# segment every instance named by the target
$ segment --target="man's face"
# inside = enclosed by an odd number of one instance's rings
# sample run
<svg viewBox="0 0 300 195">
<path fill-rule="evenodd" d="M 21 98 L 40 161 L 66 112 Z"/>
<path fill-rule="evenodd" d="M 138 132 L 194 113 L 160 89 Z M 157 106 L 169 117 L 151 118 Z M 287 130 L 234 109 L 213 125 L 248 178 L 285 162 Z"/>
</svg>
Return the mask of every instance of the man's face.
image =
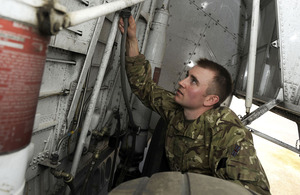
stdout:
<svg viewBox="0 0 300 195">
<path fill-rule="evenodd" d="M 191 109 L 196 109 L 200 108 L 204 106 L 204 103 L 207 98 L 207 96 L 206 91 L 208 87 L 213 79 L 215 73 L 210 70 L 197 66 L 195 66 L 190 70 L 189 71 L 187 77 L 178 83 L 179 87 L 176 93 L 175 97 L 175 101 L 179 104 L 184 108 Z"/>
</svg>

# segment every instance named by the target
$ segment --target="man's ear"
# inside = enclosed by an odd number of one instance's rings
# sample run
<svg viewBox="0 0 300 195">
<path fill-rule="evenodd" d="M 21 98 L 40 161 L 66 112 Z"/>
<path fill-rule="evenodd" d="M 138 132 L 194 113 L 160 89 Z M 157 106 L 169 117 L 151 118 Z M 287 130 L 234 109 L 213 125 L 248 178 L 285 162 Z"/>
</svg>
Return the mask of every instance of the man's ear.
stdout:
<svg viewBox="0 0 300 195">
<path fill-rule="evenodd" d="M 207 95 L 204 102 L 204 106 L 211 107 L 209 106 L 214 106 L 215 104 L 219 102 L 219 96 L 215 95 Z"/>
</svg>

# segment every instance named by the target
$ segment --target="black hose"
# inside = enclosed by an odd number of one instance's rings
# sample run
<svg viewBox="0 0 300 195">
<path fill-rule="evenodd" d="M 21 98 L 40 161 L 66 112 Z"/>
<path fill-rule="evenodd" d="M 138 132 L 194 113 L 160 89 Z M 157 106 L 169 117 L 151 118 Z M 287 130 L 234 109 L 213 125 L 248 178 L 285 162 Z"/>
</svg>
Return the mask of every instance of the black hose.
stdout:
<svg viewBox="0 0 300 195">
<path fill-rule="evenodd" d="M 136 138 L 136 134 L 139 130 L 139 127 L 135 124 L 130 106 L 126 92 L 127 92 L 126 88 L 125 75 L 126 75 L 125 70 L 125 52 L 128 26 L 128 18 L 130 17 L 131 13 L 131 9 L 129 8 L 125 8 L 121 13 L 122 18 L 123 16 L 124 26 L 124 31 L 121 42 L 121 82 L 123 95 L 125 103 L 129 117 L 129 122 L 131 126 L 133 131 L 132 136 L 133 136 L 131 152 L 131 156 L 133 156 L 135 150 Z"/>
<path fill-rule="evenodd" d="M 123 9 L 120 15 L 123 19 L 124 25 L 124 31 L 121 42 L 120 54 L 121 68 L 120 66 L 121 72 L 121 83 L 124 100 L 129 118 L 129 123 L 131 128 L 131 132 L 130 133 L 132 136 L 132 144 L 130 149 L 130 153 L 127 157 L 124 164 L 125 164 L 122 169 L 120 173 L 119 178 L 112 184 L 110 181 L 109 187 L 109 191 L 115 185 L 116 185 L 124 180 L 125 175 L 128 171 L 126 167 L 128 167 L 131 163 L 132 162 L 135 150 L 136 140 L 136 135 L 139 130 L 139 128 L 135 123 L 133 119 L 133 115 L 130 106 L 127 94 L 126 83 L 125 61 L 125 54 L 126 44 L 128 25 L 128 18 L 129 18 L 131 14 L 130 9 Z M 119 135 L 118 138 L 119 140 Z"/>
<path fill-rule="evenodd" d="M 120 55 L 121 61 L 121 79 L 122 91 L 124 99 L 128 114 L 129 118 L 129 122 L 134 130 L 135 130 L 137 126 L 136 125 L 134 122 L 132 113 L 129 102 L 127 94 L 126 83 L 125 74 L 125 53 L 126 43 L 128 24 L 128 17 L 123 17 L 124 25 L 124 33 L 122 37 L 121 44 L 121 57 Z"/>
</svg>

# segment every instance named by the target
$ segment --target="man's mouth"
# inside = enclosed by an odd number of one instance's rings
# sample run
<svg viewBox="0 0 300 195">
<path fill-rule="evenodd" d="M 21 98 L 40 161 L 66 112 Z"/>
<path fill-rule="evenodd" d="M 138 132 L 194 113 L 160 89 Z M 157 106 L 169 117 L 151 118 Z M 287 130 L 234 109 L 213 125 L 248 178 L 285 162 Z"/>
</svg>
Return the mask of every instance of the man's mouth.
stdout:
<svg viewBox="0 0 300 195">
<path fill-rule="evenodd" d="M 184 95 L 183 94 L 178 88 L 177 93 L 178 94 Z"/>
</svg>

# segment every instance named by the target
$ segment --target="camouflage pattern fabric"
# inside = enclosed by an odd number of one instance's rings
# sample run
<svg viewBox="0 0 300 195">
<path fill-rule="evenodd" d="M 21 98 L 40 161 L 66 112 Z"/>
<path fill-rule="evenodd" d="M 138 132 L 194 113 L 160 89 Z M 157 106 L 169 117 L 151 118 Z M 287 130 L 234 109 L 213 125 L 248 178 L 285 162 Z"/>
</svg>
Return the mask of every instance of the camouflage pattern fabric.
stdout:
<svg viewBox="0 0 300 195">
<path fill-rule="evenodd" d="M 156 85 L 151 78 L 151 68 L 149 63 L 142 54 L 132 58 L 126 56 L 126 66 L 127 74 L 132 90 L 145 105 L 160 114 L 168 124 L 165 148 L 171 171 L 191 172 L 209 175 L 228 180 L 243 186 L 246 188 L 261 194 L 270 194 L 270 187 L 265 173 L 257 156 L 253 143 L 252 134 L 244 127 L 239 119 L 233 111 L 226 107 L 221 107 L 207 111 L 194 121 L 186 121 L 184 115 L 183 108 L 175 102 L 173 93 L 167 91 Z"/>
</svg>

